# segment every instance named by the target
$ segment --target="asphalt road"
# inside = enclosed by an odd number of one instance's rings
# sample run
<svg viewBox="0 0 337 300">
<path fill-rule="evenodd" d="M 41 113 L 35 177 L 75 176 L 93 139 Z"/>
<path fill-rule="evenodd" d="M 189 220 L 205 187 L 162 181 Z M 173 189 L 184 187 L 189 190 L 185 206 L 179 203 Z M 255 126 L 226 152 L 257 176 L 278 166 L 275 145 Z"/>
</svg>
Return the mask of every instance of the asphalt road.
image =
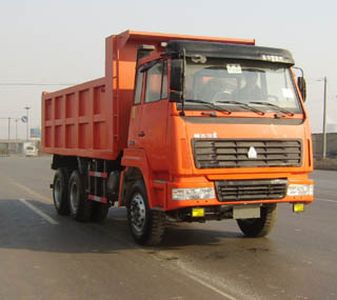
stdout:
<svg viewBox="0 0 337 300">
<path fill-rule="evenodd" d="M 337 299 L 337 171 L 318 171 L 314 172 L 316 201 L 301 215 L 293 214 L 288 204 L 278 206 L 278 220 L 272 233 L 267 238 L 257 239 L 244 238 L 233 220 L 201 224 L 170 225 L 163 246 L 156 248 L 143 248 L 136 245 L 129 234 L 124 209 L 111 209 L 107 221 L 103 224 L 83 224 L 57 215 L 52 204 L 49 187 L 53 174 L 49 167 L 51 158 L 0 157 L 0 299 L 200 299 Z"/>
</svg>

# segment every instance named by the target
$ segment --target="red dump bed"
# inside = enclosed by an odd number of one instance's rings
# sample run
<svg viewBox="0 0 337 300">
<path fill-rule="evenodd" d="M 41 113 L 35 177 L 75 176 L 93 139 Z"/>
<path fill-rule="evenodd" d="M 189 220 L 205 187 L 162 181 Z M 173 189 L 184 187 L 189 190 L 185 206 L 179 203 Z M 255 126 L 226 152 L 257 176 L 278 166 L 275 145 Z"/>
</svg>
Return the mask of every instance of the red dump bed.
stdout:
<svg viewBox="0 0 337 300">
<path fill-rule="evenodd" d="M 106 60 L 105 77 L 51 93 L 43 92 L 42 97 L 42 145 L 45 152 L 53 154 L 76 156 L 105 159 L 116 159 L 121 152 L 127 145 L 127 140 L 130 110 L 132 105 L 137 49 L 141 44 L 153 45 L 160 47 L 161 42 L 178 39 L 213 41 L 231 43 L 254 44 L 254 40 L 227 39 L 167 34 L 146 33 L 127 31 L 117 35 L 110 36 L 106 40 Z"/>
</svg>

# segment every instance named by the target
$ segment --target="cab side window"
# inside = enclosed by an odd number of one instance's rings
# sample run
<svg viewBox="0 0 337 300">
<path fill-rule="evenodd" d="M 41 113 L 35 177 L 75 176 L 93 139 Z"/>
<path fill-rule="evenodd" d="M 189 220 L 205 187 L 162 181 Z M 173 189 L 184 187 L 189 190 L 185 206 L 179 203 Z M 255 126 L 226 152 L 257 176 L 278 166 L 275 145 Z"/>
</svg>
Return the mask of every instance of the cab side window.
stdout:
<svg viewBox="0 0 337 300">
<path fill-rule="evenodd" d="M 141 100 L 142 89 L 142 85 L 144 74 L 144 73 L 140 71 L 140 68 L 137 72 L 136 83 L 136 87 L 134 99 L 134 104 L 140 104 Z"/>
<path fill-rule="evenodd" d="M 160 61 L 150 68 L 147 72 L 146 82 L 145 103 L 148 103 L 160 100 L 161 99 L 167 98 L 167 71 L 166 62 Z"/>
<path fill-rule="evenodd" d="M 161 99 L 166 99 L 168 96 L 168 92 L 167 73 L 167 63 L 165 62 L 163 62 L 163 67 L 162 78 L 161 95 Z"/>
</svg>

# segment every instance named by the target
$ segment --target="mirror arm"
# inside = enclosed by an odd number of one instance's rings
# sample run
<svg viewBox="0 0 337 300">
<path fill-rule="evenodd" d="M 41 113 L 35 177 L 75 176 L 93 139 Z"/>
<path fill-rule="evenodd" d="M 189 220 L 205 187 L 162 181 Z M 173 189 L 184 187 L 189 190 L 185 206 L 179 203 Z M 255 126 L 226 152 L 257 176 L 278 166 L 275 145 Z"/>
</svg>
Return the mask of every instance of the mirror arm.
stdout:
<svg viewBox="0 0 337 300">
<path fill-rule="evenodd" d="M 300 91 L 303 101 L 304 103 L 306 100 L 306 85 L 304 77 L 304 70 L 300 67 L 293 67 L 293 69 L 296 69 L 300 71 L 301 75 L 301 76 L 297 78 L 297 85 Z"/>
<path fill-rule="evenodd" d="M 183 66 L 181 74 L 181 81 L 182 85 L 180 97 L 181 101 L 181 110 L 180 114 L 181 116 L 185 116 L 185 112 L 184 108 L 185 104 L 184 97 L 185 93 L 185 81 L 186 63 L 186 51 L 184 47 L 182 51 L 183 61 Z"/>
<path fill-rule="evenodd" d="M 291 68 L 299 70 L 301 73 L 301 77 L 305 78 L 304 77 L 304 70 L 300 67 L 296 67 L 294 66 Z"/>
</svg>

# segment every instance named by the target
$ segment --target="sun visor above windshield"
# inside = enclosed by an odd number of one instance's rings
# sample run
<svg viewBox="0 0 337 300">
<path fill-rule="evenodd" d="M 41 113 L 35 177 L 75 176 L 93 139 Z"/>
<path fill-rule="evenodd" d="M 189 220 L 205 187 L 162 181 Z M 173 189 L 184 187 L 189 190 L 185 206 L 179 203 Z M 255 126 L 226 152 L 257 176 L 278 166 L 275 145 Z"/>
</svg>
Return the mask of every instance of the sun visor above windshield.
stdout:
<svg viewBox="0 0 337 300">
<path fill-rule="evenodd" d="M 294 61 L 291 53 L 287 50 L 275 48 L 263 47 L 247 45 L 241 45 L 218 43 L 189 41 L 173 40 L 168 42 L 166 49 L 166 53 L 170 55 L 181 55 L 185 49 L 186 56 L 190 57 L 203 55 L 202 56 L 218 58 L 226 58 L 250 60 L 261 61 L 294 65 Z"/>
</svg>

